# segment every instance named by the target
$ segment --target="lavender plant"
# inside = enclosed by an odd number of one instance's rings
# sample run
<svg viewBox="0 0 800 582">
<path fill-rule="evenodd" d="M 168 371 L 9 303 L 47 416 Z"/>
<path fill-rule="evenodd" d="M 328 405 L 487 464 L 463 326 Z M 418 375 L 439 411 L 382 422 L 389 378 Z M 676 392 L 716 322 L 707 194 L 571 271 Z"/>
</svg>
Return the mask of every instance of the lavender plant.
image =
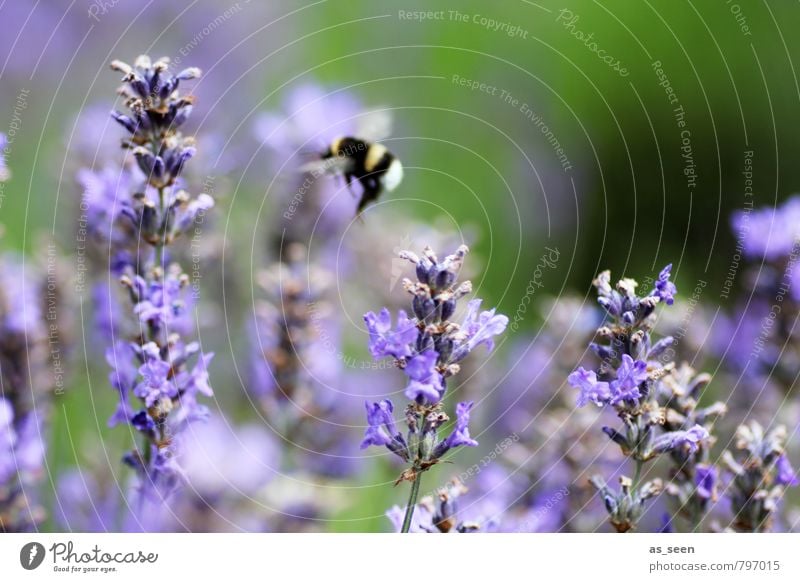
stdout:
<svg viewBox="0 0 800 582">
<path fill-rule="evenodd" d="M 442 401 L 448 380 L 460 371 L 459 363 L 476 347 L 483 345 L 490 350 L 494 347 L 493 337 L 503 332 L 508 324 L 508 318 L 492 310 L 480 311 L 481 300 L 475 298 L 469 302 L 466 314 L 460 324 L 452 321 L 459 300 L 471 292 L 472 286 L 468 280 L 457 285 L 458 272 L 469 249 L 463 244 L 456 252 L 440 261 L 430 247 L 426 247 L 422 257 L 405 250 L 399 256 L 415 264 L 417 282 L 405 278 L 402 285 L 412 296 L 412 319 L 402 309 L 398 313 L 394 329 L 390 311 L 384 307 L 378 315 L 371 311 L 364 316 L 369 336 L 369 350 L 374 359 L 390 357 L 409 379 L 404 393 L 410 402 L 405 409 L 406 435 L 401 434 L 395 423 L 392 403 L 389 399 L 366 404 L 368 426 L 361 447 L 375 446 L 385 447 L 408 465 L 397 480 L 411 482 L 411 491 L 401 529 L 404 534 L 409 531 L 418 497 L 422 474 L 436 464 L 452 449 L 462 446 L 477 446 L 478 442 L 471 438 L 468 426 L 473 402 L 461 402 L 456 405 L 456 420 L 449 435 L 440 440 L 439 431 L 450 419 L 444 410 Z"/>
<path fill-rule="evenodd" d="M 118 188 L 109 190 L 115 201 L 112 212 L 89 213 L 90 224 L 100 233 L 107 232 L 108 249 L 113 250 L 118 243 L 124 248 L 138 249 L 136 255 L 122 254 L 109 265 L 113 275 L 118 275 L 129 303 L 121 312 L 131 317 L 134 324 L 125 329 L 122 321 L 109 326 L 114 343 L 105 354 L 111 368 L 110 381 L 119 394 L 119 405 L 109 422 L 111 426 L 121 423 L 130 424 L 143 441 L 123 458 L 137 472 L 142 499 L 163 500 L 179 486 L 183 474 L 176 457 L 180 433 L 187 424 L 206 415 L 207 409 L 196 400 L 199 395 L 212 396 L 207 369 L 214 354 L 203 353 L 198 342 L 188 340 L 187 286 L 190 280 L 177 262 L 171 262 L 167 249 L 194 224 L 198 216 L 213 206 L 213 200 L 205 193 L 195 197 L 179 186 L 179 176 L 185 164 L 195 153 L 194 140 L 182 134 L 180 129 L 191 113 L 193 97 L 180 95 L 179 84 L 200 75 L 199 69 L 189 68 L 171 75 L 167 58 L 152 62 L 148 56 L 139 56 L 133 66 L 115 60 L 110 67 L 123 74 L 123 84 L 118 93 L 124 98 L 128 113 L 113 111 L 112 116 L 128 133 L 121 146 L 136 159 L 139 172 L 116 186 L 129 187 L 126 197 Z"/>
<path fill-rule="evenodd" d="M 439 489 L 433 495 L 422 498 L 415 509 L 408 532 L 413 533 L 468 533 L 489 530 L 489 524 L 482 520 L 475 520 L 465 519 L 459 510 L 459 499 L 467 493 L 468 489 L 459 479 L 455 478 Z M 401 532 L 404 524 L 405 512 L 398 506 L 394 506 L 386 513 L 396 532 Z"/>
<path fill-rule="evenodd" d="M 642 483 L 643 466 L 659 456 L 668 453 L 693 454 L 708 443 L 709 431 L 701 425 L 682 423 L 666 424 L 666 411 L 658 402 L 658 383 L 674 369 L 674 362 L 663 362 L 662 357 L 674 340 L 670 336 L 653 343 L 651 336 L 656 306 L 660 303 L 672 304 L 677 290 L 670 280 L 671 264 L 660 273 L 651 292 L 643 297 L 636 294 L 638 282 L 624 277 L 613 289 L 610 283 L 610 271 L 603 271 L 593 283 L 598 293 L 598 302 L 608 314 L 608 321 L 597 330 L 597 340 L 589 346 L 602 361 L 597 369 L 590 371 L 581 366 L 567 378 L 571 385 L 580 390 L 577 403 L 580 408 L 588 403 L 613 409 L 622 423 L 621 429 L 605 426 L 602 431 L 619 446 L 623 455 L 632 459 L 635 467 L 633 478 L 621 476 L 619 491 L 613 491 L 599 474 L 590 480 L 602 497 L 612 525 L 620 533 L 635 528 L 648 500 L 661 492 L 664 483 L 658 478 Z"/>
<path fill-rule="evenodd" d="M 58 326 L 56 321 L 46 322 L 45 304 L 41 297 L 45 281 L 35 265 L 27 264 L 13 254 L 0 254 L 0 532 L 22 532 L 36 528 L 45 519 L 45 512 L 38 500 L 37 483 L 43 471 L 45 450 L 45 438 L 54 382 L 49 366 L 51 353 L 47 348 L 48 330 L 52 330 L 54 339 L 58 339 Z M 5 161 L 6 136 L 0 133 L 0 183 L 11 177 Z M 54 310 L 57 287 L 54 279 L 53 284 Z"/>
<path fill-rule="evenodd" d="M 797 486 L 800 482 L 786 455 L 784 448 L 787 436 L 786 427 L 780 425 L 766 431 L 756 420 L 738 427 L 736 435 L 736 447 L 740 452 L 736 454 L 726 450 L 722 457 L 722 462 L 731 480 L 727 493 L 730 500 L 733 517 L 732 527 L 736 530 L 746 532 L 761 532 L 768 531 L 773 528 L 778 506 L 786 487 Z"/>
<path fill-rule="evenodd" d="M 684 363 L 662 379 L 658 386 L 657 399 L 664 412 L 663 429 L 670 434 L 700 426 L 710 436 L 698 442 L 696 447 L 677 447 L 668 452 L 671 463 L 670 478 L 665 489 L 667 494 L 676 500 L 677 512 L 687 521 L 692 530 L 696 530 L 712 504 L 717 500 L 719 479 L 717 467 L 712 463 L 710 456 L 711 449 L 716 440 L 712 433 L 716 422 L 727 410 L 727 406 L 719 400 L 708 406 L 698 407 L 698 403 L 704 389 L 711 380 L 711 376 L 705 373 L 699 374 L 690 366 Z"/>
<path fill-rule="evenodd" d="M 52 378 L 48 370 L 47 329 L 39 294 L 40 286 L 35 267 L 25 267 L 17 258 L 10 255 L 1 255 L 0 260 L 0 532 L 28 531 L 41 523 L 46 514 L 37 499 L 36 485 L 43 472 L 49 402 L 52 396 Z"/>
<path fill-rule="evenodd" d="M 798 330 L 795 323 L 800 312 L 800 219 L 800 197 L 794 195 L 778 207 L 766 207 L 755 209 L 751 206 L 732 215 L 731 224 L 737 240 L 737 250 L 749 263 L 749 267 L 742 271 L 749 291 L 747 302 L 739 304 L 727 324 L 719 327 L 717 342 L 719 352 L 729 352 L 728 364 L 738 372 L 746 374 L 752 386 L 757 386 L 760 392 L 767 384 L 778 384 L 786 393 L 792 390 L 800 360 L 798 345 Z M 745 399 L 752 400 L 757 394 L 748 393 Z M 738 273 L 729 271 L 729 282 Z M 726 298 L 731 290 L 727 286 L 724 290 Z"/>
</svg>

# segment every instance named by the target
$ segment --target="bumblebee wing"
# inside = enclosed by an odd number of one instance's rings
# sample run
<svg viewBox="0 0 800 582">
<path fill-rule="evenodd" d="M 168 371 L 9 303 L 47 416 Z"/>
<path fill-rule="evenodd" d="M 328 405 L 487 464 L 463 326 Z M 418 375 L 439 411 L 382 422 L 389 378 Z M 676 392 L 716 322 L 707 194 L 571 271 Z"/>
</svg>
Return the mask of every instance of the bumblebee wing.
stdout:
<svg viewBox="0 0 800 582">
<path fill-rule="evenodd" d="M 392 117 L 389 108 L 379 108 L 365 113 L 358 118 L 357 125 L 357 137 L 370 142 L 380 141 L 387 138 L 391 135 L 392 123 Z"/>
</svg>

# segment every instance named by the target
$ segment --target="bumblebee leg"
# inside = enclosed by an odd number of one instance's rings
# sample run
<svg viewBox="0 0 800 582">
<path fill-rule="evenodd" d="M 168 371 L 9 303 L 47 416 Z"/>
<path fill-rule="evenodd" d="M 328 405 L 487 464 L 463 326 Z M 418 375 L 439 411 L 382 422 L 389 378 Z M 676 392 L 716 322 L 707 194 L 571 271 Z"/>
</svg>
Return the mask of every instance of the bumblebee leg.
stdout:
<svg viewBox="0 0 800 582">
<path fill-rule="evenodd" d="M 353 193 L 352 186 L 352 184 L 354 176 L 352 173 L 346 173 L 344 174 L 348 190 L 352 193 Z"/>
<path fill-rule="evenodd" d="M 360 215 L 367 205 L 376 200 L 380 192 L 380 184 L 373 180 L 364 180 L 362 183 L 364 190 L 357 209 L 357 215 Z"/>
</svg>

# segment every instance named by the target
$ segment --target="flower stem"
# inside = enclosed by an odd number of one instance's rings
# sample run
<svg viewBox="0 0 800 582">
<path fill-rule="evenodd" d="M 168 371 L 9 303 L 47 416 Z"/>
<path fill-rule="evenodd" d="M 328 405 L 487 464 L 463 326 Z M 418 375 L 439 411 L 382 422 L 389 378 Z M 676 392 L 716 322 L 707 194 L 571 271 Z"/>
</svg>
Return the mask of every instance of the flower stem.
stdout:
<svg viewBox="0 0 800 582">
<path fill-rule="evenodd" d="M 415 478 L 412 482 L 410 495 L 402 526 L 401 533 L 408 533 L 410 528 L 415 507 L 417 503 L 417 499 L 419 492 L 422 472 L 416 472 Z"/>
<path fill-rule="evenodd" d="M 631 490 L 632 494 L 636 492 L 640 480 L 643 463 L 641 460 L 637 459 L 635 461 L 635 473 L 632 482 Z"/>
<path fill-rule="evenodd" d="M 161 232 L 161 226 L 166 226 L 162 224 L 159 228 L 159 239 L 155 249 L 155 262 L 157 267 L 162 267 L 165 240 L 165 233 Z M 163 187 L 158 189 L 159 203 L 159 217 L 163 219 L 164 215 L 165 197 L 165 192 Z"/>
</svg>

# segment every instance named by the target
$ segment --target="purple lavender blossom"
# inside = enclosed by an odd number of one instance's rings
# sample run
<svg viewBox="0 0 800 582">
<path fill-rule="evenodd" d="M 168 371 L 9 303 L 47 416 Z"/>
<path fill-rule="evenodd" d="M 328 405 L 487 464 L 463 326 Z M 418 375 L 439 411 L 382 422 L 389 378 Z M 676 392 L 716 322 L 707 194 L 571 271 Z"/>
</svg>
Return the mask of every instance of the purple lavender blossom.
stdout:
<svg viewBox="0 0 800 582">
<path fill-rule="evenodd" d="M 712 465 L 701 465 L 697 466 L 695 474 L 695 482 L 697 495 L 706 500 L 716 500 L 717 495 L 718 475 L 717 469 Z"/>
<path fill-rule="evenodd" d="M 19 418 L 15 418 L 13 407 L 7 399 L 0 397 L 0 484 L 4 484 L 17 475 L 22 477 L 29 476 L 41 470 L 44 454 L 44 446 L 39 435 L 40 427 L 33 412 Z"/>
<path fill-rule="evenodd" d="M 441 376 L 437 368 L 439 354 L 432 348 L 408 358 L 404 371 L 409 380 L 405 393 L 406 397 L 413 401 L 424 401 L 435 403 L 440 401 L 444 388 Z M 415 336 L 418 331 L 414 328 Z"/>
<path fill-rule="evenodd" d="M 398 359 L 410 357 L 412 353 L 411 344 L 416 340 L 418 333 L 416 323 L 408 318 L 405 310 L 399 310 L 396 328 L 392 330 L 391 314 L 388 309 L 384 308 L 377 315 L 372 312 L 367 313 L 364 317 L 366 326 L 369 333 L 369 351 L 374 358 L 391 357 Z"/>
<path fill-rule="evenodd" d="M 655 283 L 655 287 L 650 295 L 655 296 L 668 305 L 672 305 L 674 301 L 674 295 L 676 294 L 677 290 L 676 286 L 670 280 L 672 266 L 670 263 L 661 271 Z"/>
<path fill-rule="evenodd" d="M 34 265 L 28 264 L 12 255 L 0 254 L 0 531 L 16 532 L 32 530 L 44 517 L 44 511 L 36 502 L 39 479 L 43 471 L 46 431 L 53 385 L 53 377 L 48 367 L 50 352 L 47 345 L 49 327 L 43 312 L 44 303 L 41 298 L 39 274 Z"/>
<path fill-rule="evenodd" d="M 438 445 L 434 456 L 440 457 L 450 449 L 460 446 L 468 446 L 473 447 L 478 446 L 478 442 L 470 437 L 468 426 L 470 415 L 470 411 L 473 406 L 473 402 L 462 402 L 457 404 L 456 409 L 457 420 L 450 435 L 446 438 Z"/>
<path fill-rule="evenodd" d="M 726 490 L 726 495 L 730 501 L 733 518 L 730 525 L 738 531 L 751 532 L 770 531 L 773 527 L 776 513 L 786 486 L 795 486 L 800 483 L 786 457 L 784 449 L 787 437 L 786 426 L 778 425 L 767 431 L 755 420 L 737 427 L 736 442 L 737 455 L 726 449 L 722 456 L 722 463 L 732 480 Z"/>
<path fill-rule="evenodd" d="M 398 479 L 412 482 L 411 498 L 400 530 L 406 533 L 412 526 L 412 519 L 422 473 L 434 465 L 450 450 L 462 446 L 477 446 L 478 442 L 471 438 L 468 427 L 472 402 L 460 402 L 456 408 L 456 422 L 449 436 L 440 441 L 439 429 L 450 420 L 443 410 L 442 399 L 446 390 L 446 379 L 456 374 L 460 369 L 457 363 L 478 346 L 485 345 L 491 350 L 494 336 L 504 331 L 509 319 L 495 314 L 494 310 L 479 312 L 480 300 L 470 301 L 467 314 L 460 325 L 450 321 L 457 309 L 457 301 L 472 290 L 469 282 L 457 283 L 457 275 L 468 249 L 463 244 L 456 252 L 440 261 L 431 248 L 426 248 L 422 257 L 410 252 L 401 252 L 400 256 L 416 266 L 417 283 L 404 279 L 404 287 L 412 296 L 412 309 L 415 319 L 410 321 L 403 311 L 398 316 L 397 331 L 391 332 L 391 314 L 384 308 L 378 317 L 372 311 L 364 316 L 370 334 L 369 347 L 374 358 L 392 357 L 408 378 L 405 395 L 411 401 L 406 410 L 407 437 L 403 438 L 396 428 L 391 415 L 394 406 L 387 400 L 367 406 L 368 426 L 362 446 L 384 446 L 410 464 Z"/>
<path fill-rule="evenodd" d="M 774 261 L 790 255 L 800 236 L 800 197 L 794 196 L 785 201 L 780 207 L 764 207 L 759 209 L 735 212 L 731 218 L 731 225 L 735 235 L 739 238 L 745 255 L 752 259 Z"/>
<path fill-rule="evenodd" d="M 119 275 L 130 301 L 129 313 L 135 323 L 126 342 L 123 325 L 111 320 L 104 327 L 115 340 L 105 357 L 112 369 L 109 382 L 119 395 L 119 404 L 108 424 L 126 422 L 141 435 L 143 443 L 124 456 L 124 462 L 136 470 L 139 480 L 136 489 L 139 509 L 162 502 L 176 490 L 186 475 L 177 461 L 181 432 L 189 423 L 207 418 L 207 409 L 196 400 L 199 395 L 212 396 L 207 367 L 214 354 L 202 354 L 198 343 L 184 340 L 192 331 L 187 312 L 187 287 L 189 280 L 177 263 L 169 264 L 166 248 L 193 225 L 200 214 L 213 207 L 213 200 L 205 193 L 193 198 L 184 189 L 179 177 L 185 163 L 195 154 L 194 140 L 182 135 L 179 128 L 188 120 L 194 98 L 178 93 L 180 83 L 199 76 L 199 69 L 189 68 L 171 75 L 167 58 L 153 62 L 146 56 L 138 57 L 133 67 L 115 60 L 111 67 L 124 74 L 121 91 L 130 113 L 112 112 L 112 117 L 129 132 L 122 146 L 131 150 L 143 176 L 133 171 L 108 169 L 99 175 L 84 170 L 80 174 L 92 232 L 98 233 L 101 240 L 135 251 L 137 259 L 121 266 L 108 265 L 112 274 Z M 111 301 L 101 303 L 110 314 L 125 311 Z"/>
<path fill-rule="evenodd" d="M 372 405 L 366 402 L 368 427 L 361 445 L 362 449 L 372 446 L 385 446 L 403 458 L 407 461 L 407 446 L 402 434 L 397 430 L 393 415 L 393 405 L 388 399 Z"/>
<path fill-rule="evenodd" d="M 800 480 L 797 475 L 797 474 L 791 465 L 785 453 L 779 456 L 775 466 L 777 471 L 775 481 L 779 484 L 785 486 L 790 486 L 792 487 L 800 485 Z"/>
<path fill-rule="evenodd" d="M 479 312 L 482 300 L 474 299 L 468 303 L 468 311 L 461 324 L 461 330 L 464 336 L 454 350 L 452 361 L 458 362 L 468 355 L 471 351 L 480 346 L 486 346 L 487 351 L 491 352 L 494 347 L 493 337 L 499 335 L 504 332 L 508 324 L 508 318 L 504 315 L 495 315 L 495 309 Z"/>
<path fill-rule="evenodd" d="M 625 402 L 636 402 L 642 395 L 639 387 L 648 380 L 647 362 L 639 360 L 634 360 L 627 354 L 623 354 L 620 365 L 616 372 L 616 378 L 610 382 L 598 381 L 596 372 L 581 367 L 569 376 L 568 380 L 571 385 L 581 390 L 577 404 L 580 408 L 588 402 L 593 402 L 599 406 L 608 405 L 615 405 Z"/>
<path fill-rule="evenodd" d="M 690 454 L 696 452 L 701 442 L 709 438 L 709 432 L 703 427 L 696 425 L 688 430 L 669 432 L 659 436 L 653 444 L 653 451 L 659 454 L 680 449 L 684 449 Z"/>
<path fill-rule="evenodd" d="M 415 319 L 410 321 L 404 311 L 399 312 L 396 330 L 391 332 L 391 315 L 385 307 L 378 315 L 370 311 L 364 317 L 370 336 L 370 350 L 374 358 L 393 357 L 409 378 L 406 395 L 421 404 L 428 402 L 434 404 L 440 401 L 446 389 L 446 379 L 459 371 L 458 363 L 477 347 L 485 345 L 490 351 L 493 347 L 493 337 L 503 332 L 508 324 L 507 316 L 495 314 L 495 310 L 480 311 L 481 300 L 476 299 L 469 302 L 467 312 L 460 325 L 450 321 L 456 310 L 458 300 L 472 291 L 469 280 L 456 285 L 457 274 L 469 249 L 463 244 L 456 252 L 440 261 L 429 247 L 421 257 L 405 250 L 399 255 L 415 264 L 418 281 L 404 280 L 404 287 L 413 296 L 412 309 Z"/>
<path fill-rule="evenodd" d="M 620 430 L 606 425 L 601 429 L 634 464 L 634 478 L 620 477 L 620 490 L 613 491 L 600 475 L 593 476 L 592 483 L 604 502 L 611 523 L 619 533 L 633 529 L 643 513 L 646 501 L 660 493 L 664 486 L 659 478 L 642 484 L 640 477 L 644 464 L 660 455 L 670 455 L 676 466 L 674 478 L 667 484 L 667 492 L 679 500 L 681 510 L 695 527 L 706 510 L 708 498 L 698 494 L 694 479 L 699 466 L 707 460 L 708 450 L 713 442 L 709 429 L 715 418 L 724 412 L 724 404 L 718 403 L 706 409 L 696 409 L 699 392 L 711 379 L 707 374 L 696 375 L 687 365 L 676 370 L 674 363 L 666 359 L 674 340 L 669 336 L 654 343 L 651 337 L 656 306 L 660 303 L 672 306 L 677 289 L 670 279 L 672 265 L 667 265 L 659 274 L 652 291 L 646 296 L 636 295 L 637 281 L 624 278 L 612 289 L 609 271 L 603 272 L 593 281 L 598 293 L 598 302 L 606 311 L 609 320 L 596 331 L 597 341 L 591 344 L 592 351 L 603 361 L 595 371 L 580 367 L 568 377 L 569 384 L 580 390 L 577 406 L 592 402 L 600 406 L 613 406 L 623 426 Z M 707 471 L 702 476 L 707 480 L 709 475 Z"/>
<path fill-rule="evenodd" d="M 582 366 L 568 376 L 568 382 L 574 387 L 580 390 L 577 402 L 577 407 L 582 407 L 591 402 L 598 406 L 602 406 L 611 401 L 612 395 L 608 382 L 598 381 L 596 372 L 592 370 L 587 370 Z"/>
</svg>

